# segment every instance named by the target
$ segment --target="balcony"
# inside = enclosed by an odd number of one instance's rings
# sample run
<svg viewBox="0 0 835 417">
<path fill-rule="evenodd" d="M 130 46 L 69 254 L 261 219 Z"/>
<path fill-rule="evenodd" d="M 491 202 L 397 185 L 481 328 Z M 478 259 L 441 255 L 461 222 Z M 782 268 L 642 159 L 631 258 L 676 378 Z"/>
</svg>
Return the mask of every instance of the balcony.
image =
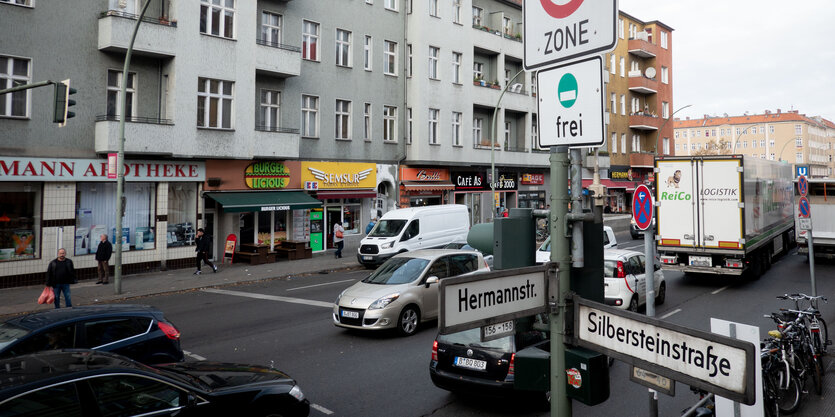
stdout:
<svg viewBox="0 0 835 417">
<path fill-rule="evenodd" d="M 647 40 L 638 38 L 628 39 L 628 52 L 633 55 L 643 58 L 652 58 L 656 57 L 659 51 L 659 47 L 653 44 Z"/>
<path fill-rule="evenodd" d="M 142 22 L 148 24 L 143 24 L 136 37 L 133 48 L 133 54 L 155 57 L 175 57 L 175 46 L 174 37 L 176 33 L 177 22 L 154 18 L 143 17 Z M 134 26 L 139 16 L 112 10 L 108 10 L 99 14 L 98 27 L 98 50 L 108 52 L 127 53 Z"/>
<path fill-rule="evenodd" d="M 513 83 L 502 96 L 501 107 L 524 111 L 536 111 L 536 100 L 530 96 L 528 92 L 523 89 L 522 83 Z M 503 86 L 498 86 L 485 82 L 483 86 L 481 81 L 473 81 L 474 85 L 472 95 L 474 103 L 487 107 L 494 108 L 502 92 Z"/>
<path fill-rule="evenodd" d="M 278 157 L 287 158 L 298 158 L 299 152 L 300 134 L 300 130 L 295 128 L 275 127 L 256 125 L 252 145 L 252 157 L 257 158 L 274 158 Z"/>
<path fill-rule="evenodd" d="M 522 56 L 524 53 L 523 48 L 523 44 L 521 36 L 518 38 L 514 35 L 503 34 L 501 31 L 494 28 L 473 24 L 472 26 L 474 30 L 473 42 L 475 46 L 491 51 L 496 52 L 502 51 L 514 56 Z M 500 42 L 498 39 L 504 39 Z"/>
<path fill-rule="evenodd" d="M 654 168 L 654 153 L 638 152 L 634 152 L 629 154 L 630 162 L 630 166 L 634 168 Z"/>
<path fill-rule="evenodd" d="M 162 155 L 169 156 L 175 153 L 171 145 L 171 138 L 173 133 L 174 125 L 170 119 L 160 119 L 144 117 L 130 117 L 125 125 L 125 152 L 129 153 L 149 155 Z M 100 115 L 96 117 L 95 134 L 95 151 L 100 154 L 117 152 L 119 147 L 119 116 Z"/>
<path fill-rule="evenodd" d="M 649 78 L 643 75 L 638 71 L 635 76 L 631 71 L 628 79 L 629 85 L 629 90 L 632 92 L 642 94 L 656 94 L 658 90 L 658 81 L 653 78 Z"/>
<path fill-rule="evenodd" d="M 280 77 L 288 77 L 300 75 L 301 60 L 301 48 L 293 46 L 270 42 L 259 38 L 255 41 L 258 44 L 256 56 L 256 70 L 257 72 Z"/>
<path fill-rule="evenodd" d="M 662 118 L 643 112 L 636 113 L 632 113 L 629 117 L 629 125 L 630 129 L 633 129 L 647 131 L 654 131 L 658 130 L 663 122 Z"/>
</svg>

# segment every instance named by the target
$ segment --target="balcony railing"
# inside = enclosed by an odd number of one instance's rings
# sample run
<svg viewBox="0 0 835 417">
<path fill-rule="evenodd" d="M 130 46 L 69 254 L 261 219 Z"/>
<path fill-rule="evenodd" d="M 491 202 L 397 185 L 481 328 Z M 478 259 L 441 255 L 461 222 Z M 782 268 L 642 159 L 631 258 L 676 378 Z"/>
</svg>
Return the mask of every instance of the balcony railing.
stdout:
<svg viewBox="0 0 835 417">
<path fill-rule="evenodd" d="M 131 116 L 126 118 L 126 122 L 137 123 L 153 124 L 164 125 L 174 125 L 173 120 L 169 119 L 147 117 Z M 117 122 L 121 120 L 120 116 L 116 115 L 97 115 L 95 119 L 96 122 L 109 121 L 115 121 Z"/>
<path fill-rule="evenodd" d="M 631 129 L 642 130 L 658 130 L 663 122 L 663 120 L 656 115 L 644 112 L 630 113 L 629 120 L 629 126 Z"/>
<path fill-rule="evenodd" d="M 491 149 L 490 143 L 474 143 L 473 146 L 474 149 L 484 149 L 488 150 Z M 501 150 L 501 145 L 498 143 L 494 143 L 494 148 Z"/>
<path fill-rule="evenodd" d="M 288 128 L 275 126 L 263 125 L 256 125 L 255 128 L 256 131 L 271 132 L 281 133 L 298 134 L 301 132 L 298 128 Z"/>
<path fill-rule="evenodd" d="M 628 40 L 628 53 L 643 58 L 651 58 L 656 57 L 659 51 L 659 47 L 649 42 L 648 40 L 632 38 Z"/>
<path fill-rule="evenodd" d="M 654 78 L 649 78 L 643 75 L 642 76 L 639 71 L 638 75 L 634 76 L 630 73 L 628 81 L 629 85 L 629 90 L 636 93 L 647 94 L 656 94 L 658 90 L 658 81 Z"/>
<path fill-rule="evenodd" d="M 294 52 L 301 52 L 301 48 L 296 46 L 289 45 L 278 43 L 273 42 L 261 39 L 262 38 L 257 38 L 255 42 L 259 45 L 267 46 L 286 50 Z"/>
<path fill-rule="evenodd" d="M 99 14 L 99 19 L 107 17 L 113 16 L 136 20 L 140 17 L 138 15 L 115 10 L 107 10 Z M 163 17 L 157 18 L 147 16 L 143 16 L 141 20 L 147 23 L 162 25 L 166 26 L 177 27 L 177 20 L 172 21 L 168 19 Z"/>
<path fill-rule="evenodd" d="M 522 42 L 522 38 L 521 34 L 512 35 L 507 33 L 503 33 L 502 31 L 494 29 L 488 28 L 490 27 L 474 24 L 471 26 L 475 29 L 490 33 L 495 35 L 500 36 L 513 41 Z"/>
</svg>

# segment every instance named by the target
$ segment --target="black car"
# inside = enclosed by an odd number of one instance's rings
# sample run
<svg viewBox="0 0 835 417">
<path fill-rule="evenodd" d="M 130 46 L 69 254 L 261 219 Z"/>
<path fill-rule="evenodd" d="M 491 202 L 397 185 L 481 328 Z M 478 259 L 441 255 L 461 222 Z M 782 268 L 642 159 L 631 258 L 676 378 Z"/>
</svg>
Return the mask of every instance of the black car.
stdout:
<svg viewBox="0 0 835 417">
<path fill-rule="evenodd" d="M 514 363 L 516 352 L 529 346 L 548 340 L 547 325 L 547 317 L 541 315 L 534 317 L 517 319 L 515 325 L 516 329 L 515 334 L 488 341 L 481 341 L 480 329 L 476 328 L 445 335 L 439 334 L 433 344 L 430 366 L 430 378 L 437 387 L 455 392 L 466 392 L 492 395 L 513 393 L 515 376 Z"/>
<path fill-rule="evenodd" d="M 174 325 L 166 319 L 161 311 L 153 307 L 144 305 L 94 305 L 50 310 L 30 314 L 10 319 L 0 325 L 0 359 L 47 350 L 66 348 L 86 348 L 117 353 L 126 356 L 143 363 L 162 363 L 182 361 L 184 357 L 180 344 L 180 333 Z"/>
<path fill-rule="evenodd" d="M 88 416 L 176 416 L 181 417 L 204 416 L 303 417 L 309 415 L 309 403 L 294 380 L 280 371 L 258 366 L 205 362 L 187 362 L 149 366 L 115 354 L 85 349 L 66 349 L 42 352 L 0 360 L 0 415 L 5 417 Z"/>
</svg>

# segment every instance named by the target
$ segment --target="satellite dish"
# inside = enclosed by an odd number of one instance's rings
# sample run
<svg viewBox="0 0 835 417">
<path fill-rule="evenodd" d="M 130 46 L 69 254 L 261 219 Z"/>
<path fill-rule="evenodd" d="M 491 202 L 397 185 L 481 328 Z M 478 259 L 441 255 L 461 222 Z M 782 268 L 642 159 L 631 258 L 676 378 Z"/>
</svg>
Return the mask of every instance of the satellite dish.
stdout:
<svg viewBox="0 0 835 417">
<path fill-rule="evenodd" d="M 650 78 L 654 78 L 656 75 L 656 71 L 654 67 L 650 67 L 646 69 L 645 72 L 646 77 Z"/>
</svg>

